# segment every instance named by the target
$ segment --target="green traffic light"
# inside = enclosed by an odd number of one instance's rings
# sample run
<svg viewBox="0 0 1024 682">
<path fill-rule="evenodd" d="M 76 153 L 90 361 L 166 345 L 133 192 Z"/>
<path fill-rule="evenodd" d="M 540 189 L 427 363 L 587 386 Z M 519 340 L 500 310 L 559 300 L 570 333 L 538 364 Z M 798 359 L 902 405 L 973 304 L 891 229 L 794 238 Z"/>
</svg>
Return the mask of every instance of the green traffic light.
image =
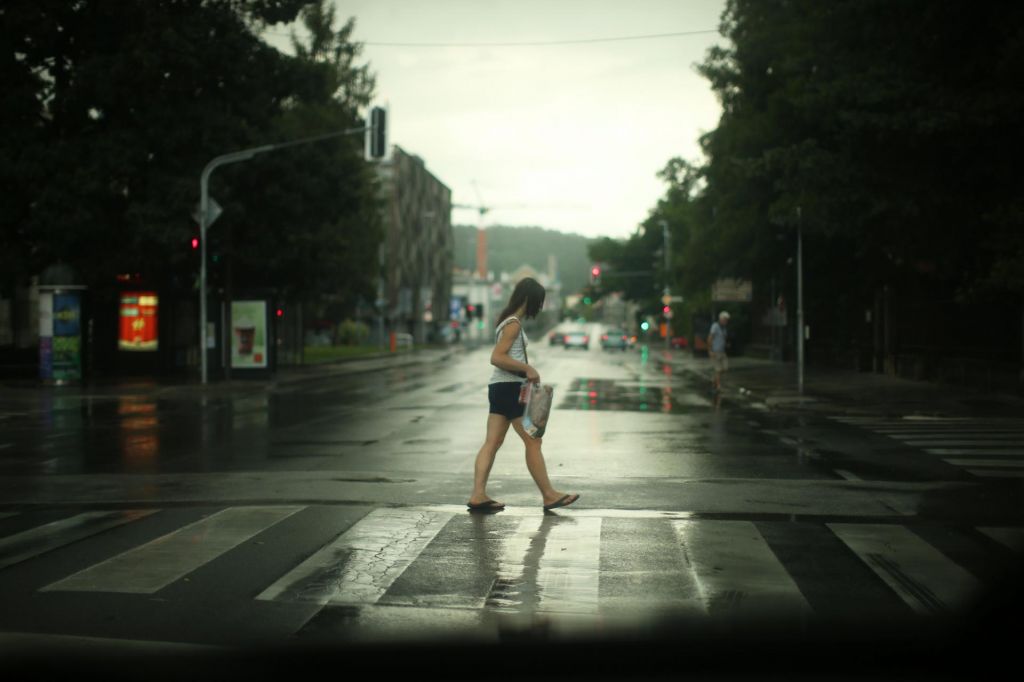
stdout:
<svg viewBox="0 0 1024 682">
<path fill-rule="evenodd" d="M 644 321 L 641 325 L 641 329 L 645 332 L 649 330 L 650 326 L 648 322 Z"/>
</svg>

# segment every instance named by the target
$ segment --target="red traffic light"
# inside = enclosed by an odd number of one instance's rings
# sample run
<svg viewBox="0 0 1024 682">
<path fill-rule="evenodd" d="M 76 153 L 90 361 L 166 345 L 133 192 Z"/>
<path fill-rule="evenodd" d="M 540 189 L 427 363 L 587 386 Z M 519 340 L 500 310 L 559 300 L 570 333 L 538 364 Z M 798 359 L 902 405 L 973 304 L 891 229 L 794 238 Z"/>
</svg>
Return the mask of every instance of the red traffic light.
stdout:
<svg viewBox="0 0 1024 682">
<path fill-rule="evenodd" d="M 600 275 L 600 269 L 597 265 L 592 268 L 592 274 L 595 278 L 596 277 Z"/>
<path fill-rule="evenodd" d="M 193 237 L 191 240 L 191 246 L 193 250 L 198 249 L 199 245 L 199 241 L 198 237 Z"/>
<path fill-rule="evenodd" d="M 667 313 L 671 312 L 671 310 L 670 306 L 667 305 L 663 307 L 663 313 L 667 314 Z"/>
</svg>

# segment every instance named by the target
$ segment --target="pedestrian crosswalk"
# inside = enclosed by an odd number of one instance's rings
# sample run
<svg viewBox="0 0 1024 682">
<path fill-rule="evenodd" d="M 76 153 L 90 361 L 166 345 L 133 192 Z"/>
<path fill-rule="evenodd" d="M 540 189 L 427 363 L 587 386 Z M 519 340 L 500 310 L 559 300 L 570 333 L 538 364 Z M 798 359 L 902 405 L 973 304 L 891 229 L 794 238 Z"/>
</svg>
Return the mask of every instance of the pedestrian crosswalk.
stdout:
<svg viewBox="0 0 1024 682">
<path fill-rule="evenodd" d="M 961 541 L 954 552 L 932 543 L 909 522 L 873 523 L 699 518 L 682 512 L 584 509 L 559 515 L 538 515 L 534 510 L 510 508 L 498 515 L 468 515 L 462 507 L 440 506 L 368 509 L 352 516 L 355 521 L 323 534 L 309 516 L 316 542 L 272 579 L 251 571 L 263 583 L 242 586 L 256 603 L 305 604 L 312 608 L 396 606 L 484 611 L 499 614 L 538 614 L 598 617 L 659 606 L 711 618 L 802 618 L 829 607 L 822 594 L 850 592 L 854 585 L 874 582 L 862 593 L 870 600 L 885 592 L 887 607 L 908 613 L 958 613 L 982 593 L 985 583 L 962 563 L 966 541 L 984 561 L 1009 562 L 1024 550 L 1024 527 L 996 526 L 957 529 Z M 150 509 L 87 511 L 37 523 L 33 512 L 6 515 L 0 530 L 17 524 L 23 529 L 0 536 L 0 594 L 11 571 L 25 567 L 18 580 L 31 580 L 37 566 L 45 580 L 32 587 L 37 595 L 122 595 L 148 599 L 175 586 L 209 592 L 217 587 L 187 582 L 211 564 L 230 561 L 240 546 L 249 545 L 247 557 L 278 557 L 284 537 L 292 536 L 312 507 L 297 505 L 220 507 L 170 530 L 165 522 L 156 538 L 125 531 L 180 510 Z M 802 565 L 799 554 L 828 550 L 834 556 L 818 574 Z M 97 556 L 88 543 L 113 534 L 118 541 L 104 545 L 107 556 Z M 251 572 L 232 569 L 232 581 L 246 581 Z M 56 569 L 46 561 L 59 550 L 63 553 Z M 287 532 L 271 533 L 287 521 L 294 524 Z M 332 510 L 318 506 L 319 521 Z M 206 571 L 206 581 L 226 572 Z M 780 541 L 789 547 L 780 554 Z"/>
<path fill-rule="evenodd" d="M 1024 419 L 1002 418 L 964 418 L 909 416 L 893 418 L 862 416 L 832 416 L 834 421 L 861 428 L 891 438 L 911 447 L 917 448 L 979 478 L 1024 478 Z"/>
</svg>

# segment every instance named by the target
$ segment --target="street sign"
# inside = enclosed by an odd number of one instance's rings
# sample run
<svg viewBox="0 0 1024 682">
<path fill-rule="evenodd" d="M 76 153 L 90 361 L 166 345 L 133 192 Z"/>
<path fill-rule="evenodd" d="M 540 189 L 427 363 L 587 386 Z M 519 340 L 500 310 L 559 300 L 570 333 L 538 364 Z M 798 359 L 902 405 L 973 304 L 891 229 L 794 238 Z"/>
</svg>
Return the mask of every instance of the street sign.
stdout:
<svg viewBox="0 0 1024 682">
<path fill-rule="evenodd" d="M 683 302 L 683 296 L 679 295 L 664 295 L 661 300 L 664 305 L 669 305 L 673 303 L 679 303 Z"/>
<path fill-rule="evenodd" d="M 214 222 L 222 213 L 222 208 L 212 197 L 208 197 L 208 205 L 206 226 L 210 227 Z M 200 206 L 197 205 L 191 215 L 196 222 L 200 223 Z"/>
<path fill-rule="evenodd" d="M 752 283 L 750 280 L 728 279 L 719 279 L 712 286 L 712 301 L 719 302 L 751 302 L 752 298 Z"/>
</svg>

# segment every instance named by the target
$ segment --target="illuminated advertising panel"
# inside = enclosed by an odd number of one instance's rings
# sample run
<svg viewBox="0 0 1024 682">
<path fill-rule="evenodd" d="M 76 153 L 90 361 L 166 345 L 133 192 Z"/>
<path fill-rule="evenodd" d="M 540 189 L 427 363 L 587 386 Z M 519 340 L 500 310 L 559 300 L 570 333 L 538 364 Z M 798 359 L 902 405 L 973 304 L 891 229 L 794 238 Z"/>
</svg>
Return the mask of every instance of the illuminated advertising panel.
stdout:
<svg viewBox="0 0 1024 682">
<path fill-rule="evenodd" d="M 231 368 L 266 368 L 268 364 L 268 337 L 266 307 L 266 302 L 261 300 L 253 301 L 231 301 Z"/>
<path fill-rule="evenodd" d="M 41 374 L 43 379 L 51 380 L 59 384 L 79 381 L 82 377 L 82 336 L 81 302 L 79 291 L 55 290 L 51 292 L 41 292 L 40 308 Z"/>
<path fill-rule="evenodd" d="M 145 352 L 158 350 L 158 296 L 152 292 L 123 292 L 120 299 L 120 324 L 118 345 L 120 350 L 129 351 L 141 351 Z"/>
</svg>

